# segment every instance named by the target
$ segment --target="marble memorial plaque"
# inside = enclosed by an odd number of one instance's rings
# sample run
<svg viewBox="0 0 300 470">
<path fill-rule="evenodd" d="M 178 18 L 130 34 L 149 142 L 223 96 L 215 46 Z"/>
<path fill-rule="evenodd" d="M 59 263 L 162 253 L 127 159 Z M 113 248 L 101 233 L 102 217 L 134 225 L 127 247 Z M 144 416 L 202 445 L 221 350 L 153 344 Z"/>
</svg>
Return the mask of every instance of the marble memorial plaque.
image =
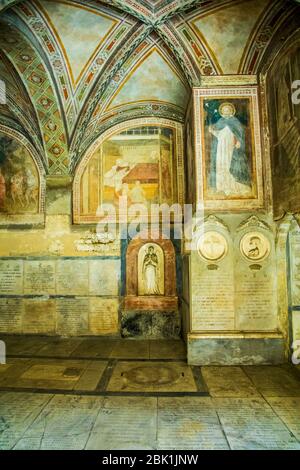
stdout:
<svg viewBox="0 0 300 470">
<path fill-rule="evenodd" d="M 259 392 L 265 397 L 287 397 L 300 396 L 300 379 L 297 380 L 292 371 L 282 366 L 245 366 L 244 369 L 247 374 L 250 378 Z"/>
<path fill-rule="evenodd" d="M 88 324 L 89 308 L 89 298 L 56 298 L 57 324 L 57 332 L 59 335 L 76 336 L 84 334 L 87 334 L 89 328 Z"/>
<path fill-rule="evenodd" d="M 235 324 L 234 299 L 234 286 L 232 266 L 228 257 L 218 265 L 213 265 L 214 269 L 208 269 L 208 266 L 200 261 L 199 257 L 192 253 L 192 331 L 234 330 Z"/>
<path fill-rule="evenodd" d="M 292 314 L 292 318 L 293 336 L 293 341 L 300 341 L 300 311 L 293 311 Z"/>
<path fill-rule="evenodd" d="M 214 398 L 213 401 L 230 446 L 232 450 L 300 450 L 300 444 L 266 402 L 261 398 Z"/>
<path fill-rule="evenodd" d="M 21 333 L 21 329 L 23 312 L 23 303 L 22 299 L 4 298 L 0 298 L 0 331 L 3 332 L 17 333 Z"/>
<path fill-rule="evenodd" d="M 24 299 L 24 312 L 22 320 L 22 332 L 25 333 L 39 334 L 48 333 L 54 333 L 56 328 L 56 309 L 55 300 L 39 299 Z"/>
<path fill-rule="evenodd" d="M 291 274 L 291 282 L 292 306 L 300 306 L 300 233 L 299 229 L 293 231 L 290 235 L 290 252 Z"/>
<path fill-rule="evenodd" d="M 0 442 L 0 448 L 1 450 L 14 448 L 14 446 L 26 430 L 39 414 L 41 410 L 47 403 L 51 397 L 48 395 L 24 393 L 5 392 L 1 393 L 0 406 L 1 423 Z"/>
<path fill-rule="evenodd" d="M 170 398 L 158 398 L 158 449 L 165 449 L 176 450 L 180 449 L 187 450 L 224 450 L 228 449 L 228 445 L 217 416 L 209 397 L 201 398 L 203 397 L 183 397 L 177 398 L 174 397 Z"/>
<path fill-rule="evenodd" d="M 48 295 L 55 294 L 56 287 L 55 284 L 55 261 L 41 261 L 25 261 L 24 266 L 24 294 L 44 295 Z"/>
<path fill-rule="evenodd" d="M 85 445 L 102 403 L 102 398 L 97 397 L 63 396 L 55 396 L 44 410 L 40 414 L 33 424 L 29 428 L 24 435 L 24 439 L 42 437 L 41 449 L 83 449 Z"/>
<path fill-rule="evenodd" d="M 118 315 L 119 303 L 118 299 L 108 299 L 92 297 L 90 300 L 89 327 L 90 332 L 93 334 L 112 334 L 118 332 Z"/>
<path fill-rule="evenodd" d="M 19 295 L 23 294 L 23 260 L 0 260 L 0 295 Z"/>
<path fill-rule="evenodd" d="M 288 428 L 300 442 L 300 397 L 290 398 L 284 397 L 282 398 L 268 398 L 268 402 L 276 413 L 278 415 Z"/>
<path fill-rule="evenodd" d="M 107 259 L 109 260 L 91 260 L 89 263 L 89 285 L 90 295 L 117 296 L 119 295 L 119 287 L 120 273 L 121 269 L 119 260 Z"/>
<path fill-rule="evenodd" d="M 74 259 L 70 260 L 61 260 L 57 261 L 56 270 L 56 291 L 58 295 L 76 295 L 78 296 L 83 295 L 88 295 L 89 287 L 88 285 L 89 281 L 88 279 L 89 275 L 89 262 L 84 260 L 79 260 Z"/>
<path fill-rule="evenodd" d="M 148 450 L 155 449 L 156 437 L 157 398 L 147 397 L 107 397 L 104 402 L 104 407 L 101 409 L 86 446 L 86 450 Z"/>
<path fill-rule="evenodd" d="M 237 329 L 243 331 L 276 331 L 278 326 L 276 279 L 274 275 L 275 270 L 272 266 L 264 267 L 258 271 L 253 271 L 246 267 L 239 264 L 235 274 L 236 294 L 235 292 L 236 324 Z"/>
<path fill-rule="evenodd" d="M 259 396 L 259 395 L 252 383 L 240 367 L 216 367 L 210 366 L 201 368 L 202 376 L 208 387 L 210 395 L 213 397 L 246 397 Z"/>
</svg>

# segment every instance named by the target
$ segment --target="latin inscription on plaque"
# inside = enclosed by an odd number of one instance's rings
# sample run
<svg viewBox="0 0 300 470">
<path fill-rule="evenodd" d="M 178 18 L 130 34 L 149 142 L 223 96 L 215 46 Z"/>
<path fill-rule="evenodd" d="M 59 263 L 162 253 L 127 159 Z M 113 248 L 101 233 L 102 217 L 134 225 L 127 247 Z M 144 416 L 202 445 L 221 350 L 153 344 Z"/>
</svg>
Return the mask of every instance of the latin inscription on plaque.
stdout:
<svg viewBox="0 0 300 470">
<path fill-rule="evenodd" d="M 192 294 L 192 331 L 233 330 L 235 325 L 234 304 L 234 288 L 233 273 L 230 264 L 227 262 L 222 264 L 215 270 L 208 270 L 206 266 L 198 259 L 194 259 L 193 263 Z"/>
<path fill-rule="evenodd" d="M 90 261 L 89 276 L 90 277 L 89 282 L 90 295 L 96 295 L 117 296 L 119 288 L 120 266 L 120 260 L 98 260 L 96 261 Z"/>
<path fill-rule="evenodd" d="M 9 331 L 11 333 L 21 333 L 21 326 L 23 310 L 23 299 L 14 299 L 8 298 L 10 299 L 0 298 L 0 331 L 5 332 Z"/>
<path fill-rule="evenodd" d="M 0 260 L 0 294 L 5 295 L 5 294 L 10 295 L 19 295 L 23 294 L 23 260 Z"/>
<path fill-rule="evenodd" d="M 89 273 L 88 261 L 82 260 L 60 260 L 57 262 L 56 273 L 56 291 L 58 295 L 88 295 L 88 271 Z"/>
<path fill-rule="evenodd" d="M 219 399 L 214 399 L 214 404 L 218 412 L 219 417 L 229 442 L 230 446 L 233 450 L 270 450 L 299 449 L 299 444 L 295 438 L 268 404 L 263 400 L 258 398 L 252 399 L 221 398 Z M 242 433 L 240 429 L 241 423 L 247 431 Z"/>
<path fill-rule="evenodd" d="M 118 309 L 119 303 L 118 299 L 112 299 L 90 298 L 90 310 L 89 325 L 91 333 L 96 334 L 107 333 L 105 334 L 116 333 L 118 330 Z"/>
<path fill-rule="evenodd" d="M 24 266 L 25 273 L 24 276 L 24 288 L 25 294 L 33 294 L 38 295 L 49 294 L 47 295 L 55 294 L 55 261 L 25 261 Z"/>
<path fill-rule="evenodd" d="M 291 236 L 290 247 L 290 251 L 291 255 L 290 256 L 291 267 L 292 275 L 291 273 L 292 293 L 292 306 L 296 306 L 300 305 L 300 235 L 299 231 L 295 232 L 292 232 Z"/>
<path fill-rule="evenodd" d="M 276 287 L 274 276 L 274 271 L 270 268 L 264 268 L 260 271 L 251 271 L 248 267 L 248 271 L 236 272 L 236 291 L 235 298 L 237 321 L 237 329 L 242 330 L 271 331 L 277 329 Z"/>
<path fill-rule="evenodd" d="M 57 330 L 58 334 L 65 335 L 69 335 L 74 336 L 87 333 L 88 331 L 88 324 L 89 302 L 87 298 L 62 298 L 56 300 L 57 310 Z"/>
<path fill-rule="evenodd" d="M 293 340 L 296 341 L 300 341 L 300 311 L 293 311 L 292 317 L 293 331 Z"/>
<path fill-rule="evenodd" d="M 54 333 L 56 328 L 56 317 L 55 300 L 33 299 L 24 299 L 24 313 L 22 321 L 22 333 Z"/>
</svg>

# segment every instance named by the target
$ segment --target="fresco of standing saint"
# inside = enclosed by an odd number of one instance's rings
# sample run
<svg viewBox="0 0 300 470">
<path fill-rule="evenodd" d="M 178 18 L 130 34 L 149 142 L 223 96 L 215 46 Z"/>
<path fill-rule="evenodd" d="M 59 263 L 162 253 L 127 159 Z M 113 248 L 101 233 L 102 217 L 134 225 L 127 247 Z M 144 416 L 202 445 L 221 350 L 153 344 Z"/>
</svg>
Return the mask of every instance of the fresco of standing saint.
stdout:
<svg viewBox="0 0 300 470">
<path fill-rule="evenodd" d="M 209 120 L 208 125 L 208 131 L 211 136 L 210 159 L 209 184 L 209 188 L 217 194 L 223 195 L 228 198 L 233 197 L 250 197 L 252 192 L 251 169 L 251 156 L 248 151 L 246 140 L 246 127 L 236 115 L 236 108 L 234 104 L 230 102 L 223 102 L 215 112 L 217 118 L 214 123 Z"/>
</svg>

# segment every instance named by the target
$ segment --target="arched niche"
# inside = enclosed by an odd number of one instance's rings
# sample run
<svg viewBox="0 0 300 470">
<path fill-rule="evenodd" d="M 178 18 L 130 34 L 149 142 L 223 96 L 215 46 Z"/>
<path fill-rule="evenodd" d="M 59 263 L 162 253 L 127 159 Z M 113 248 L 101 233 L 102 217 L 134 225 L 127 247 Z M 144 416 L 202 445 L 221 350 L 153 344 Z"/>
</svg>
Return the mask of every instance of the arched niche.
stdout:
<svg viewBox="0 0 300 470">
<path fill-rule="evenodd" d="M 184 204 L 183 140 L 183 128 L 181 124 L 170 120 L 159 118 L 144 118 L 142 119 L 135 119 L 121 123 L 104 132 L 92 145 L 84 156 L 76 169 L 73 186 L 73 220 L 75 224 L 101 222 L 98 208 L 103 204 L 110 204 L 118 210 L 118 202 L 121 196 L 126 197 L 129 205 L 142 203 L 149 207 L 151 203 Z"/>
<path fill-rule="evenodd" d="M 147 233 L 143 232 L 139 234 L 129 243 L 126 254 L 126 287 L 125 310 L 160 310 L 164 311 L 169 310 L 173 311 L 177 309 L 178 305 L 178 301 L 176 285 L 176 261 L 175 250 L 173 244 L 169 239 L 163 238 L 161 234 L 152 234 L 152 238 L 147 238 Z M 142 277 L 145 275 L 143 263 L 152 246 L 158 263 L 158 288 L 155 293 L 149 292 L 145 288 Z"/>
<path fill-rule="evenodd" d="M 139 249 L 138 258 L 138 296 L 144 296 L 157 295 L 164 296 L 165 290 L 165 275 L 164 271 L 165 261 L 165 256 L 162 248 L 160 245 L 153 242 L 148 242 Z"/>
<path fill-rule="evenodd" d="M 45 170 L 39 155 L 27 138 L 17 131 L 6 126 L 0 124 L 0 223 L 7 224 L 39 223 L 44 212 L 45 202 L 45 189 L 46 185 Z"/>
</svg>

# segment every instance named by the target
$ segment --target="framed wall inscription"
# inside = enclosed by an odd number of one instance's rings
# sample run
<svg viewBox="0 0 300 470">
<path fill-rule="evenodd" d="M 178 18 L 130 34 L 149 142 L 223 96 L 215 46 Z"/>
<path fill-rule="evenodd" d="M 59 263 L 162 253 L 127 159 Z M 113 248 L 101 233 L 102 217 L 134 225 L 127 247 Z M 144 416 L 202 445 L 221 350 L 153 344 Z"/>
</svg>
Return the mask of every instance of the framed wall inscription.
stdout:
<svg viewBox="0 0 300 470">
<path fill-rule="evenodd" d="M 250 209 L 262 207 L 264 202 L 263 189 L 261 143 L 257 89 L 256 85 L 251 87 L 219 88 L 194 89 L 195 107 L 196 154 L 197 176 L 197 202 L 204 202 L 205 207 L 209 209 Z"/>
</svg>

